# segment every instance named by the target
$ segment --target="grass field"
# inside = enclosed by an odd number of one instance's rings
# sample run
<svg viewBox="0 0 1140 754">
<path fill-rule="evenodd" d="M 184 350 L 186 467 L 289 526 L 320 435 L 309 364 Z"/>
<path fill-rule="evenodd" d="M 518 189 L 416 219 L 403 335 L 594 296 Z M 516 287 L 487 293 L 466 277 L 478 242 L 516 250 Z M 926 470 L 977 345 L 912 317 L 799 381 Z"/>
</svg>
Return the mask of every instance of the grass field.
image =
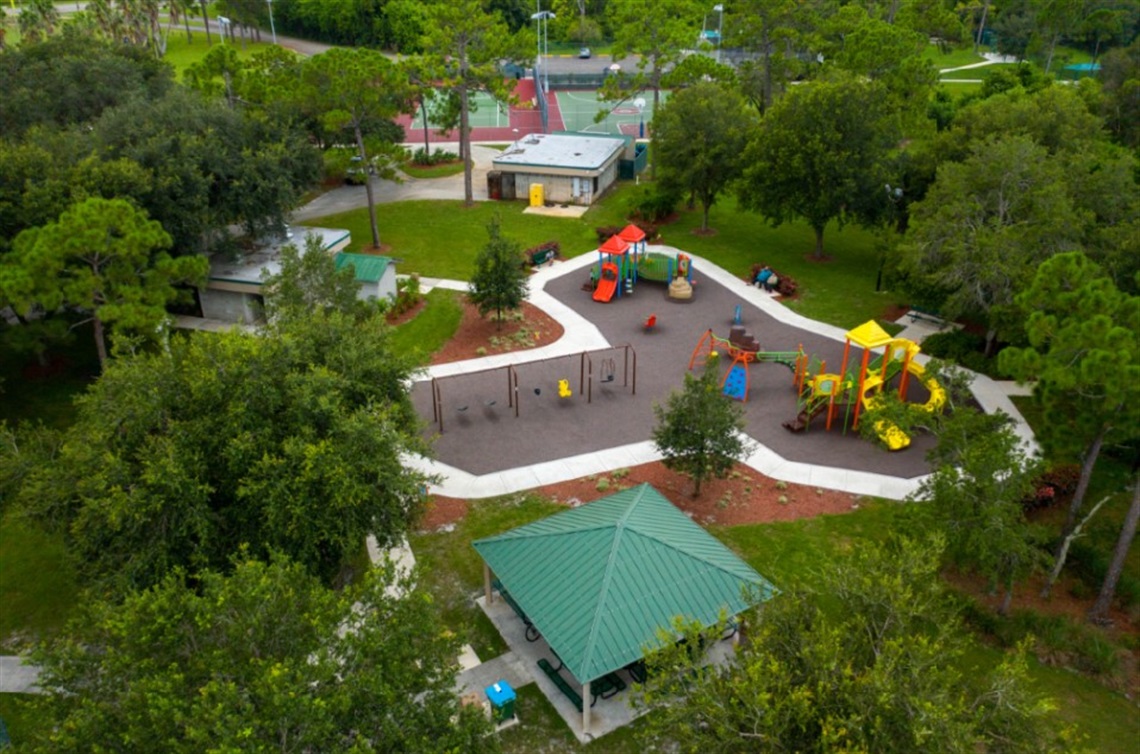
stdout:
<svg viewBox="0 0 1140 754">
<path fill-rule="evenodd" d="M 13 648 L 7 645 L 11 636 L 19 636 L 28 639 L 52 633 L 62 627 L 74 605 L 78 591 L 75 574 L 69 564 L 61 538 L 22 522 L 10 512 L 0 520 L 0 605 L 0 653 L 9 653 Z"/>
<path fill-rule="evenodd" d="M 972 44 L 964 47 L 951 49 L 948 53 L 943 53 L 936 44 L 930 44 L 924 51 L 923 57 L 931 61 L 936 68 L 940 70 L 950 68 L 954 68 L 975 63 L 982 62 L 985 58 L 973 51 Z"/>
<path fill-rule="evenodd" d="M 193 41 L 188 43 L 184 29 L 172 29 L 168 40 L 166 54 L 163 59 L 168 63 L 172 65 L 180 78 L 183 72 L 190 66 L 201 61 L 211 47 L 207 43 L 205 32 L 192 32 Z M 239 58 L 248 59 L 257 50 L 269 48 L 273 45 L 264 41 L 260 43 L 247 42 L 243 45 L 240 41 L 236 44 L 230 45 L 238 51 Z M 212 45 L 221 44 L 218 34 L 211 34 Z M 263 35 L 263 40 L 268 38 Z"/>
<path fill-rule="evenodd" d="M 708 236 L 693 233 L 700 225 L 700 210 L 681 210 L 676 221 L 661 228 L 664 242 L 707 258 L 735 274 L 745 276 L 753 263 L 765 263 L 803 283 L 800 297 L 787 305 L 801 313 L 841 327 L 850 327 L 882 314 L 887 307 L 900 302 L 895 293 L 874 293 L 879 256 L 876 235 L 854 226 L 828 228 L 824 243 L 831 260 L 821 263 L 810 258 L 814 235 L 806 225 L 797 221 L 772 229 L 759 215 L 741 209 L 730 195 L 713 207 L 709 220 L 716 233 Z M 399 272 L 467 280 L 476 254 L 486 241 L 485 226 L 496 213 L 502 218 L 503 233 L 528 248 L 548 240 L 560 241 L 565 258 L 595 251 L 597 243 L 594 227 L 623 225 L 629 203 L 644 189 L 626 182 L 578 220 L 524 215 L 520 203 L 479 203 L 468 209 L 459 202 L 409 202 L 377 206 L 382 240 L 392 247 L 390 254 L 400 259 Z M 352 232 L 354 248 L 359 248 L 369 237 L 367 213 L 364 209 L 311 221 L 315 225 L 347 228 Z M 432 228 L 430 236 L 422 228 Z"/>
</svg>

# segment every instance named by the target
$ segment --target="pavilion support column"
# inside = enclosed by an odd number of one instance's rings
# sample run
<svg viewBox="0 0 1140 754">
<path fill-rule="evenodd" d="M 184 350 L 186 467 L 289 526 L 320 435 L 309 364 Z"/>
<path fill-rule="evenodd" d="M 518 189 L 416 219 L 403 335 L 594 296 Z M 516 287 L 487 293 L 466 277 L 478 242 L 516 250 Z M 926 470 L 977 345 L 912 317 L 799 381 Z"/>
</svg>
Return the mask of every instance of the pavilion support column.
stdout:
<svg viewBox="0 0 1140 754">
<path fill-rule="evenodd" d="M 488 564 L 484 562 L 484 594 L 486 602 L 488 605 L 492 603 L 493 599 L 493 595 L 491 587 L 491 570 Z"/>
<path fill-rule="evenodd" d="M 582 723 L 583 733 L 588 735 L 590 730 L 591 692 L 591 682 L 586 682 L 582 688 L 582 698 L 583 702 L 582 707 Z"/>
</svg>

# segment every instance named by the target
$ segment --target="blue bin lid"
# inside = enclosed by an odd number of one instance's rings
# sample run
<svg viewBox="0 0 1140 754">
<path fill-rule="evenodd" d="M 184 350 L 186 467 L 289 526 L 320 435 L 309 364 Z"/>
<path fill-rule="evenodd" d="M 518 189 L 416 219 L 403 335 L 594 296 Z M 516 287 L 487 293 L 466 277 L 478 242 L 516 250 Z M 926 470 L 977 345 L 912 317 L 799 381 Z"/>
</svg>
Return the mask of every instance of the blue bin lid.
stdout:
<svg viewBox="0 0 1140 754">
<path fill-rule="evenodd" d="M 485 688 L 486 695 L 494 706 L 501 706 L 506 702 L 514 700 L 516 697 L 515 691 L 505 679 Z"/>
</svg>

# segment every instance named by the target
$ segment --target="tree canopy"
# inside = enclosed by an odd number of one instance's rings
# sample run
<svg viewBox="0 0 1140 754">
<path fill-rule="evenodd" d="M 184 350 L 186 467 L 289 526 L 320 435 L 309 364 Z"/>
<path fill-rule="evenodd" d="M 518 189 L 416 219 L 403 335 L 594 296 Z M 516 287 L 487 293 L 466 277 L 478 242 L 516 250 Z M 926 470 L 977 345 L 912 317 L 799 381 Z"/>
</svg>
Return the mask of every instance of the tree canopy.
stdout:
<svg viewBox="0 0 1140 754">
<path fill-rule="evenodd" d="M 498 738 L 488 735 L 488 722 L 476 708 L 460 708 L 453 688 L 457 642 L 441 628 L 429 598 L 382 567 L 369 571 L 359 583 L 339 593 L 327 589 L 302 567 L 279 557 L 267 564 L 239 554 L 229 573 L 170 574 L 149 589 L 128 595 L 120 604 L 96 601 L 83 605 L 65 637 L 43 644 L 33 656 L 42 668 L 41 682 L 48 691 L 43 709 L 48 720 L 36 741 L 21 742 L 34 752 L 129 751 L 197 752 L 208 750 L 246 751 L 497 752 Z"/>
<path fill-rule="evenodd" d="M 37 519 L 64 531 L 74 558 L 87 578 L 117 588 L 155 585 L 175 567 L 224 569 L 239 546 L 246 545 L 254 558 L 279 551 L 328 582 L 346 560 L 360 552 L 368 533 L 385 545 L 404 533 L 419 514 L 425 477 L 403 466 L 403 453 L 425 450 L 405 385 L 412 370 L 407 360 L 388 346 L 389 331 L 380 314 L 360 321 L 345 314 L 314 309 L 308 316 L 270 323 L 262 335 L 234 331 L 202 337 L 173 337 L 167 350 L 112 360 L 98 382 L 78 402 L 78 420 L 57 438 L 57 446 L 21 479 L 13 497 Z"/>
<path fill-rule="evenodd" d="M 742 155 L 754 123 L 754 116 L 738 93 L 712 83 L 699 83 L 675 93 L 655 116 L 653 122 L 654 144 L 658 153 L 659 179 L 666 190 L 694 194 L 703 207 L 702 230 L 707 230 L 709 211 L 719 196 L 743 171 Z"/>
<path fill-rule="evenodd" d="M 1030 284 L 1017 296 L 1017 304 L 1026 314 L 1027 347 L 1005 349 L 998 357 L 1001 367 L 1022 382 L 1034 382 L 1033 400 L 1050 419 L 1037 431 L 1043 446 L 1056 457 L 1081 459 L 1082 471 L 1064 528 L 1071 529 L 1082 506 L 1103 443 L 1140 437 L 1140 348 L 1136 347 L 1140 325 L 1140 297 L 1121 292 L 1101 268 L 1078 251 L 1056 255 L 1040 265 Z"/>
<path fill-rule="evenodd" d="M 509 101 L 512 84 L 506 81 L 498 67 L 503 59 L 524 60 L 532 48 L 529 28 L 517 34 L 512 34 L 499 14 L 486 9 L 482 0 L 457 0 L 453 2 L 432 4 L 427 10 L 427 25 L 424 40 L 424 52 L 430 67 L 443 72 L 442 91 L 457 94 L 459 101 L 459 119 L 458 124 L 460 156 L 464 161 L 464 201 L 470 206 L 474 200 L 470 151 L 470 126 L 469 115 L 473 107 L 471 96 L 476 91 L 487 91 L 499 101 Z"/>
<path fill-rule="evenodd" d="M 686 372 L 682 390 L 672 392 L 663 405 L 654 404 L 654 412 L 657 422 L 652 434 L 655 447 L 662 453 L 665 466 L 690 476 L 694 482 L 693 496 L 699 496 L 702 481 L 714 477 L 725 477 L 736 462 L 743 459 L 751 449 L 743 434 L 744 426 L 743 413 L 739 405 L 721 394 L 716 358 L 712 358 L 700 378 Z"/>
<path fill-rule="evenodd" d="M 694 668 L 689 647 L 700 641 L 689 628 L 687 644 L 666 643 L 666 649 L 649 659 L 650 673 L 642 702 L 652 708 L 639 737 L 647 748 L 667 743 L 685 754 L 712 751 L 730 754 L 760 751 L 972 754 L 977 751 L 1038 752 L 1075 751 L 1070 735 L 1052 729 L 1046 716 L 1054 707 L 1029 689 L 1024 647 L 985 676 L 964 676 L 957 668 L 964 649 L 960 627 L 938 575 L 941 539 L 912 540 L 900 537 L 881 545 L 862 545 L 824 568 L 828 594 L 797 590 L 777 597 L 744 622 L 748 638 L 727 664 Z M 683 624 L 667 631 L 673 637 Z"/>
<path fill-rule="evenodd" d="M 496 311 L 496 318 L 501 325 L 503 310 L 515 310 L 521 306 L 527 295 L 528 283 L 527 274 L 521 265 L 524 257 L 520 244 L 502 236 L 499 218 L 495 217 L 487 228 L 489 239 L 476 258 L 474 270 L 469 283 L 468 298 L 476 304 L 482 317 L 491 311 Z"/>
<path fill-rule="evenodd" d="M 988 325 L 987 346 L 991 353 L 1003 326 L 1007 335 L 1018 323 L 1011 316 L 1014 296 L 1030 279 L 1036 266 L 1053 254 L 1073 247 L 1081 241 L 1083 225 L 1065 190 L 1063 170 L 1057 161 L 1048 159 L 1045 150 L 1024 136 L 999 136 L 984 141 L 964 163 L 948 162 L 938 168 L 938 177 L 923 200 L 911 206 L 910 225 L 903 249 L 903 265 L 911 277 L 939 291 L 939 310 L 948 317 L 974 316 Z"/>
<path fill-rule="evenodd" d="M 104 326 L 154 339 L 166 331 L 170 320 L 165 307 L 186 294 L 175 285 L 202 283 L 209 267 L 206 258 L 196 256 L 173 259 L 165 253 L 172 240 L 160 225 L 126 200 L 91 198 L 65 211 L 57 222 L 24 231 L 16 239 L 12 255 L 0 259 L 0 301 L 9 300 L 25 318 L 36 310 L 50 314 L 64 307 L 78 308 L 91 316 L 100 362 L 108 360 Z"/>
<path fill-rule="evenodd" d="M 768 111 L 743 158 L 747 167 L 738 191 L 741 205 L 758 211 L 775 225 L 802 217 L 815 233 L 815 257 L 824 257 L 823 233 L 829 221 L 875 223 L 887 207 L 885 185 L 892 182 L 891 159 L 899 137 L 895 116 L 884 105 L 887 95 L 879 82 L 844 77 L 793 87 Z"/>
</svg>

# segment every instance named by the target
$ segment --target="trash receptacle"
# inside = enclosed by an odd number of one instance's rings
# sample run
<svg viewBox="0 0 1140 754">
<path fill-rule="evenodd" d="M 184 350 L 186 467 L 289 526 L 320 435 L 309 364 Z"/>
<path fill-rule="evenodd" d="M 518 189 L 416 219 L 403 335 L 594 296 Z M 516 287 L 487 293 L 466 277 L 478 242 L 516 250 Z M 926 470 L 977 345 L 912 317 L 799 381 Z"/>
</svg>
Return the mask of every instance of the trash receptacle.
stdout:
<svg viewBox="0 0 1140 754">
<path fill-rule="evenodd" d="M 505 679 L 485 688 L 486 695 L 491 704 L 492 710 L 492 720 L 496 723 L 501 723 L 514 717 L 515 713 L 514 709 L 516 696 L 515 691 Z"/>
<path fill-rule="evenodd" d="M 535 183 L 530 185 L 530 207 L 540 207 L 544 205 L 544 189 L 543 184 Z"/>
</svg>

